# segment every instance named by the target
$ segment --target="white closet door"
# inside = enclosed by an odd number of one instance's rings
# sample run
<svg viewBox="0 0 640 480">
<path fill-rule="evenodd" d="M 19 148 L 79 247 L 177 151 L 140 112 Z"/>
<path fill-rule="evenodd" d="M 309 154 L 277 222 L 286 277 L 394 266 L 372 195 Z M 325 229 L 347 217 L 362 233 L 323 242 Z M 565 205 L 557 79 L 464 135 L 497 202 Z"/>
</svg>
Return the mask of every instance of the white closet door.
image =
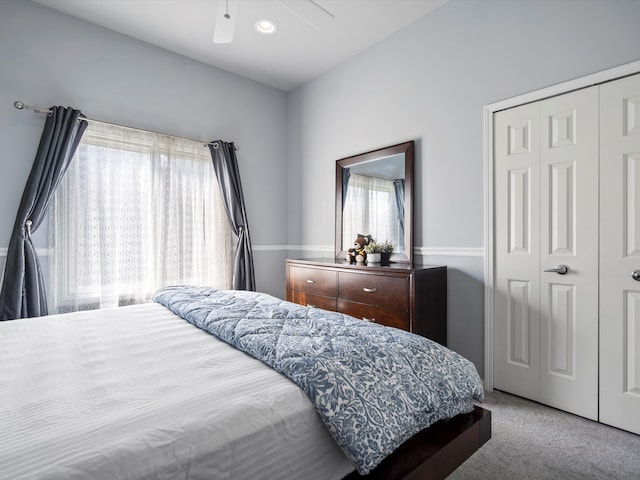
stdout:
<svg viewBox="0 0 640 480">
<path fill-rule="evenodd" d="M 598 415 L 598 86 L 551 98 L 540 103 L 541 135 L 541 211 L 540 236 L 541 241 L 540 300 L 540 402 L 564 410 L 595 420 Z M 548 271 L 563 265 L 569 270 L 564 274 Z"/>
<path fill-rule="evenodd" d="M 600 421 L 627 430 L 640 434 L 640 281 L 632 279 L 632 272 L 637 271 L 640 275 L 640 74 L 601 85 L 601 137 L 600 150 L 601 176 L 600 233 L 601 237 L 600 292 Z"/>
<path fill-rule="evenodd" d="M 499 112 L 494 115 L 494 153 L 495 237 L 494 342 L 494 387 L 537 401 L 539 393 L 539 306 L 540 254 L 539 225 L 540 221 L 540 150 L 539 103 L 533 103 Z"/>
<path fill-rule="evenodd" d="M 597 418 L 598 234 L 598 185 L 597 88 L 594 87 L 497 113 L 494 117 L 495 226 L 494 353 L 494 387 L 593 419 Z M 569 271 L 565 274 L 542 271 L 566 264 Z"/>
</svg>

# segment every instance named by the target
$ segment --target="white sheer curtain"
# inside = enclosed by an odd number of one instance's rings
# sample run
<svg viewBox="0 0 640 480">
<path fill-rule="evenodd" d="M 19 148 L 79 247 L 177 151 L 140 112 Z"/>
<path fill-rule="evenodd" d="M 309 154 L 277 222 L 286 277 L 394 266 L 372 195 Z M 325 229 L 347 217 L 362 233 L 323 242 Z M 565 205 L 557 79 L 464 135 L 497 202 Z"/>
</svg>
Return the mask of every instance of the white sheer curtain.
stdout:
<svg viewBox="0 0 640 480">
<path fill-rule="evenodd" d="M 101 123 L 91 122 L 62 183 L 57 191 L 50 219 L 50 246 L 51 250 L 49 300 L 52 313 L 78 310 L 103 308 L 150 301 L 153 292 L 161 286 L 180 284 L 206 285 L 221 289 L 231 288 L 233 257 L 232 233 L 225 212 L 208 149 L 202 143 Z"/>
<path fill-rule="evenodd" d="M 371 235 L 376 242 L 392 241 L 397 246 L 403 244 L 400 238 L 400 233 L 394 181 L 351 173 L 343 210 L 343 237 L 345 242 L 344 249 L 350 248 L 357 234 Z"/>
</svg>

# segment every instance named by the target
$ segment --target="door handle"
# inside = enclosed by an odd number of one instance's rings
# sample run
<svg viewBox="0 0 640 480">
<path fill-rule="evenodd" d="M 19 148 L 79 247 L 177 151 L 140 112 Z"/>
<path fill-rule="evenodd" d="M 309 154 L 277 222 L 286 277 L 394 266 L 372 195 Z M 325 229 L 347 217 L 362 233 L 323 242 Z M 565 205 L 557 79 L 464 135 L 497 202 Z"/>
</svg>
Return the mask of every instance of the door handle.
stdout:
<svg viewBox="0 0 640 480">
<path fill-rule="evenodd" d="M 636 270 L 632 272 L 631 275 L 632 278 L 637 281 L 640 281 L 640 270 Z"/>
<path fill-rule="evenodd" d="M 569 267 L 567 265 L 561 264 L 560 265 L 556 265 L 555 268 L 543 270 L 546 272 L 557 273 L 561 275 L 565 275 L 569 271 Z"/>
</svg>

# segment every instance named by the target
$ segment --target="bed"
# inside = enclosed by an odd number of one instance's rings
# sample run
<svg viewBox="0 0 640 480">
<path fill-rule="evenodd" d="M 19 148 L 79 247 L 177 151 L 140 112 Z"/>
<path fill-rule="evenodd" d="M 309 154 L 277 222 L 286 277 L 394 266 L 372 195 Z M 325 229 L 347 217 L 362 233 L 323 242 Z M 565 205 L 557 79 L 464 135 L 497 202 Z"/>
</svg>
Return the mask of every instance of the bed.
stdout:
<svg viewBox="0 0 640 480">
<path fill-rule="evenodd" d="M 298 373 L 300 364 L 325 364 L 321 355 L 311 360 L 300 352 L 305 340 L 299 335 L 277 335 L 273 349 L 265 339 L 272 337 L 274 329 L 284 332 L 293 317 L 297 326 L 312 322 L 314 350 L 321 323 L 352 320 L 338 313 L 311 309 L 253 292 L 221 292 L 177 286 L 158 293 L 155 303 L 0 323 L 0 463 L 3 477 L 14 479 L 238 479 L 277 478 L 334 479 L 372 478 L 444 478 L 490 438 L 490 412 L 473 404 L 482 399 L 475 386 L 462 413 L 443 418 L 402 438 L 399 446 L 374 465 L 362 464 L 343 443 L 362 430 L 335 433 L 323 406 L 313 402 L 314 393 L 292 381 L 280 363 L 269 366 L 269 358 L 258 359 L 242 350 L 257 349 L 271 356 L 288 339 L 295 338 L 295 353 L 284 354 L 285 363 Z M 271 312 L 250 335 L 242 335 L 240 344 L 228 345 L 230 332 L 247 331 L 247 325 L 254 325 L 255 312 Z M 328 341 L 332 351 L 339 348 L 338 335 Z M 260 338 L 255 347 L 245 346 L 248 337 Z M 365 326 L 387 333 L 389 327 Z M 411 423 L 420 426 L 418 415 Z M 350 399 L 344 410 L 355 405 Z M 212 324 L 221 331 L 211 333 Z"/>
</svg>

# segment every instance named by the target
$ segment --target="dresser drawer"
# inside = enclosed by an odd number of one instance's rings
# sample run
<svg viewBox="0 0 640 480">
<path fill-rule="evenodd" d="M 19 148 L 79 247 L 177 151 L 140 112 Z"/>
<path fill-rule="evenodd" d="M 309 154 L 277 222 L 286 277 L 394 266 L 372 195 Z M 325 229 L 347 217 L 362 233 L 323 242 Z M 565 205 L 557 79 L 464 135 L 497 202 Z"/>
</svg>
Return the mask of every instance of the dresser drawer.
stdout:
<svg viewBox="0 0 640 480">
<path fill-rule="evenodd" d="M 336 298 L 317 295 L 306 293 L 302 291 L 294 291 L 289 292 L 289 301 L 302 305 L 328 310 L 336 311 Z"/>
<path fill-rule="evenodd" d="M 367 304 L 407 312 L 409 305 L 409 277 L 384 276 L 380 275 L 369 275 L 347 272 L 338 272 L 338 296 L 340 300 L 345 300 Z"/>
<path fill-rule="evenodd" d="M 338 311 L 357 318 L 405 330 L 409 330 L 409 321 L 408 314 L 403 311 L 397 311 L 375 306 L 341 300 L 337 301 Z"/>
<path fill-rule="evenodd" d="M 289 288 L 294 290 L 316 295 L 332 297 L 336 297 L 336 281 L 337 275 L 336 271 L 296 266 L 289 266 Z"/>
</svg>

